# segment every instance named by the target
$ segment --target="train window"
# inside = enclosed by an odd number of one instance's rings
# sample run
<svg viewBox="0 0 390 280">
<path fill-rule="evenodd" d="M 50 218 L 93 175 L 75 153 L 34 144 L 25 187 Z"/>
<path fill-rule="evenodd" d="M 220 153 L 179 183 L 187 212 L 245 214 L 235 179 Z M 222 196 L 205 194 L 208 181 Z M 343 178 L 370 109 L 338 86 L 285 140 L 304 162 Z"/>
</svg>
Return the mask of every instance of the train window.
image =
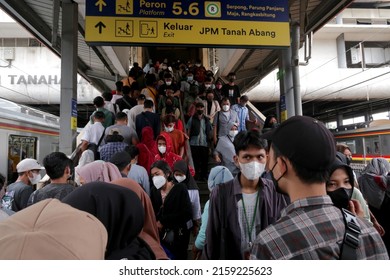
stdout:
<svg viewBox="0 0 390 280">
<path fill-rule="evenodd" d="M 381 149 L 379 139 L 379 137 L 375 136 L 377 137 L 365 137 L 365 141 L 366 151 L 367 154 L 376 154 L 380 155 L 381 153 Z"/>
<path fill-rule="evenodd" d="M 13 178 L 17 176 L 16 171 L 16 165 L 22 160 L 26 158 L 36 158 L 37 137 L 25 136 L 14 135 L 10 135 L 8 142 L 8 178 Z"/>
</svg>

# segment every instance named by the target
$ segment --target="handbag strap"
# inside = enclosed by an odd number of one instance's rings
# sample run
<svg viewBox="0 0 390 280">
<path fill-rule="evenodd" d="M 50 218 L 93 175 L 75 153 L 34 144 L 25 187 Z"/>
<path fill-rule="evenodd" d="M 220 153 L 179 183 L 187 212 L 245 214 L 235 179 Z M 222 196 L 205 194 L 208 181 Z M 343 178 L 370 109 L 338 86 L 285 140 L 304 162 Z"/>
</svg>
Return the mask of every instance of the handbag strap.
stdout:
<svg viewBox="0 0 390 280">
<path fill-rule="evenodd" d="M 127 105 L 128 106 L 129 106 L 131 110 L 132 106 L 129 102 L 125 100 L 125 96 L 123 96 L 122 99 Z"/>
<path fill-rule="evenodd" d="M 106 127 L 105 129 L 104 127 L 104 130 L 97 144 L 97 147 L 99 147 L 105 134 Z"/>
<path fill-rule="evenodd" d="M 357 254 L 356 250 L 360 245 L 359 234 L 362 232 L 358 223 L 357 218 L 354 214 L 347 210 L 343 208 L 341 209 L 346 229 L 341 249 L 340 260 L 357 260 Z"/>
</svg>

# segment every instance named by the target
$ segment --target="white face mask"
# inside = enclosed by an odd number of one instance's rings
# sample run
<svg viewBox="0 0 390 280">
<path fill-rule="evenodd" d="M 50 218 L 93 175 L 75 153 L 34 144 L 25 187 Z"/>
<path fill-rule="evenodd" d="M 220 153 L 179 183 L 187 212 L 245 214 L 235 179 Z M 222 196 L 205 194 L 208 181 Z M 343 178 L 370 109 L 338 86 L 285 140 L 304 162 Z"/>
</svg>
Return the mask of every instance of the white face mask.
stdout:
<svg viewBox="0 0 390 280">
<path fill-rule="evenodd" d="M 211 87 L 211 84 L 205 84 L 205 88 L 207 89 Z"/>
<path fill-rule="evenodd" d="M 193 76 L 188 76 L 187 79 L 188 81 L 192 81 L 193 80 Z"/>
<path fill-rule="evenodd" d="M 172 84 L 172 82 L 171 81 L 167 81 L 166 84 L 167 86 L 168 84 L 168 86 Z"/>
<path fill-rule="evenodd" d="M 31 179 L 29 176 L 29 179 L 32 185 L 34 185 L 38 183 L 41 179 L 41 175 L 38 173 L 39 174 L 33 173 L 33 177 Z"/>
<path fill-rule="evenodd" d="M 172 132 L 174 130 L 174 126 L 170 127 L 164 126 L 165 127 L 165 131 L 168 132 Z"/>
<path fill-rule="evenodd" d="M 228 105 L 223 105 L 222 107 L 224 111 L 228 111 L 230 108 L 230 106 Z"/>
<path fill-rule="evenodd" d="M 258 161 L 251 161 L 253 162 L 245 163 L 239 163 L 242 174 L 249 180 L 254 180 L 259 178 L 264 171 L 265 169 L 265 164 L 257 162 Z"/>
<path fill-rule="evenodd" d="M 180 175 L 176 175 L 174 176 L 176 180 L 180 183 L 182 182 L 186 179 L 186 175 L 178 176 Z"/>
<path fill-rule="evenodd" d="M 158 149 L 160 153 L 164 154 L 166 151 L 166 146 L 158 146 Z"/>
<path fill-rule="evenodd" d="M 238 134 L 238 130 L 230 130 L 229 132 L 229 136 L 233 138 Z"/>
<path fill-rule="evenodd" d="M 158 176 L 154 176 L 152 179 L 154 186 L 158 189 L 159 189 L 165 185 L 166 183 L 166 178 L 164 176 L 160 175 Z"/>
</svg>

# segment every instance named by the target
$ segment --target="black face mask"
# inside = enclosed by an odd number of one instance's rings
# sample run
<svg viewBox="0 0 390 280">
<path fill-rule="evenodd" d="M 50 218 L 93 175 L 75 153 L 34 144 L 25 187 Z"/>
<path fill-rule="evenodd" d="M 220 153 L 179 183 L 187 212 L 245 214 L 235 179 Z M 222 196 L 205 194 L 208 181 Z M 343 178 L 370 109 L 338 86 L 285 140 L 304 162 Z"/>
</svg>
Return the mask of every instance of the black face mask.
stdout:
<svg viewBox="0 0 390 280">
<path fill-rule="evenodd" d="M 350 165 L 352 160 L 351 157 L 346 156 L 346 161 L 347 165 Z"/>
<path fill-rule="evenodd" d="M 197 110 L 197 114 L 200 115 L 204 114 L 203 113 L 203 110 Z"/>
<path fill-rule="evenodd" d="M 270 173 L 272 181 L 275 187 L 276 191 L 277 192 L 284 195 L 289 195 L 286 192 L 282 190 L 278 184 L 278 181 L 284 176 L 287 171 L 287 170 L 277 179 L 276 180 L 273 174 L 273 171 L 277 163 L 276 161 L 274 165 L 271 169 L 270 172 Z"/>
<path fill-rule="evenodd" d="M 341 208 L 348 209 L 349 203 L 350 200 L 352 196 L 353 188 L 349 189 L 347 189 L 342 187 L 334 191 L 328 192 L 327 193 L 331 198 L 332 201 L 335 206 L 341 209 Z"/>
</svg>

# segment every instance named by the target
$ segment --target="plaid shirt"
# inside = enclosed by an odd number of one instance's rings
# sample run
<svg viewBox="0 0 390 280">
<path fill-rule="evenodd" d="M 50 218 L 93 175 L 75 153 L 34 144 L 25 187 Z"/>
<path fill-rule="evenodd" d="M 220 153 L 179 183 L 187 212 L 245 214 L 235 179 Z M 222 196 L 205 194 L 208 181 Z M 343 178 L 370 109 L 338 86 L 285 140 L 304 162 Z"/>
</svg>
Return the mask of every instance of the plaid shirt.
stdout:
<svg viewBox="0 0 390 280">
<path fill-rule="evenodd" d="M 104 161 L 109 161 L 114 154 L 118 152 L 124 151 L 124 149 L 128 146 L 126 143 L 122 142 L 109 142 L 101 147 L 100 150 L 100 159 Z"/>
<path fill-rule="evenodd" d="M 333 206 L 331 199 L 327 196 L 321 196 L 302 199 L 296 201 L 287 206 L 282 212 L 282 217 L 275 223 L 264 230 L 257 236 L 250 258 L 253 259 L 339 259 L 340 250 L 345 232 L 345 224 L 340 210 Z M 357 250 L 357 259 L 388 259 L 388 255 L 384 244 L 378 232 L 364 220 L 358 218 L 361 229 L 360 240 L 360 246 Z"/>
</svg>

